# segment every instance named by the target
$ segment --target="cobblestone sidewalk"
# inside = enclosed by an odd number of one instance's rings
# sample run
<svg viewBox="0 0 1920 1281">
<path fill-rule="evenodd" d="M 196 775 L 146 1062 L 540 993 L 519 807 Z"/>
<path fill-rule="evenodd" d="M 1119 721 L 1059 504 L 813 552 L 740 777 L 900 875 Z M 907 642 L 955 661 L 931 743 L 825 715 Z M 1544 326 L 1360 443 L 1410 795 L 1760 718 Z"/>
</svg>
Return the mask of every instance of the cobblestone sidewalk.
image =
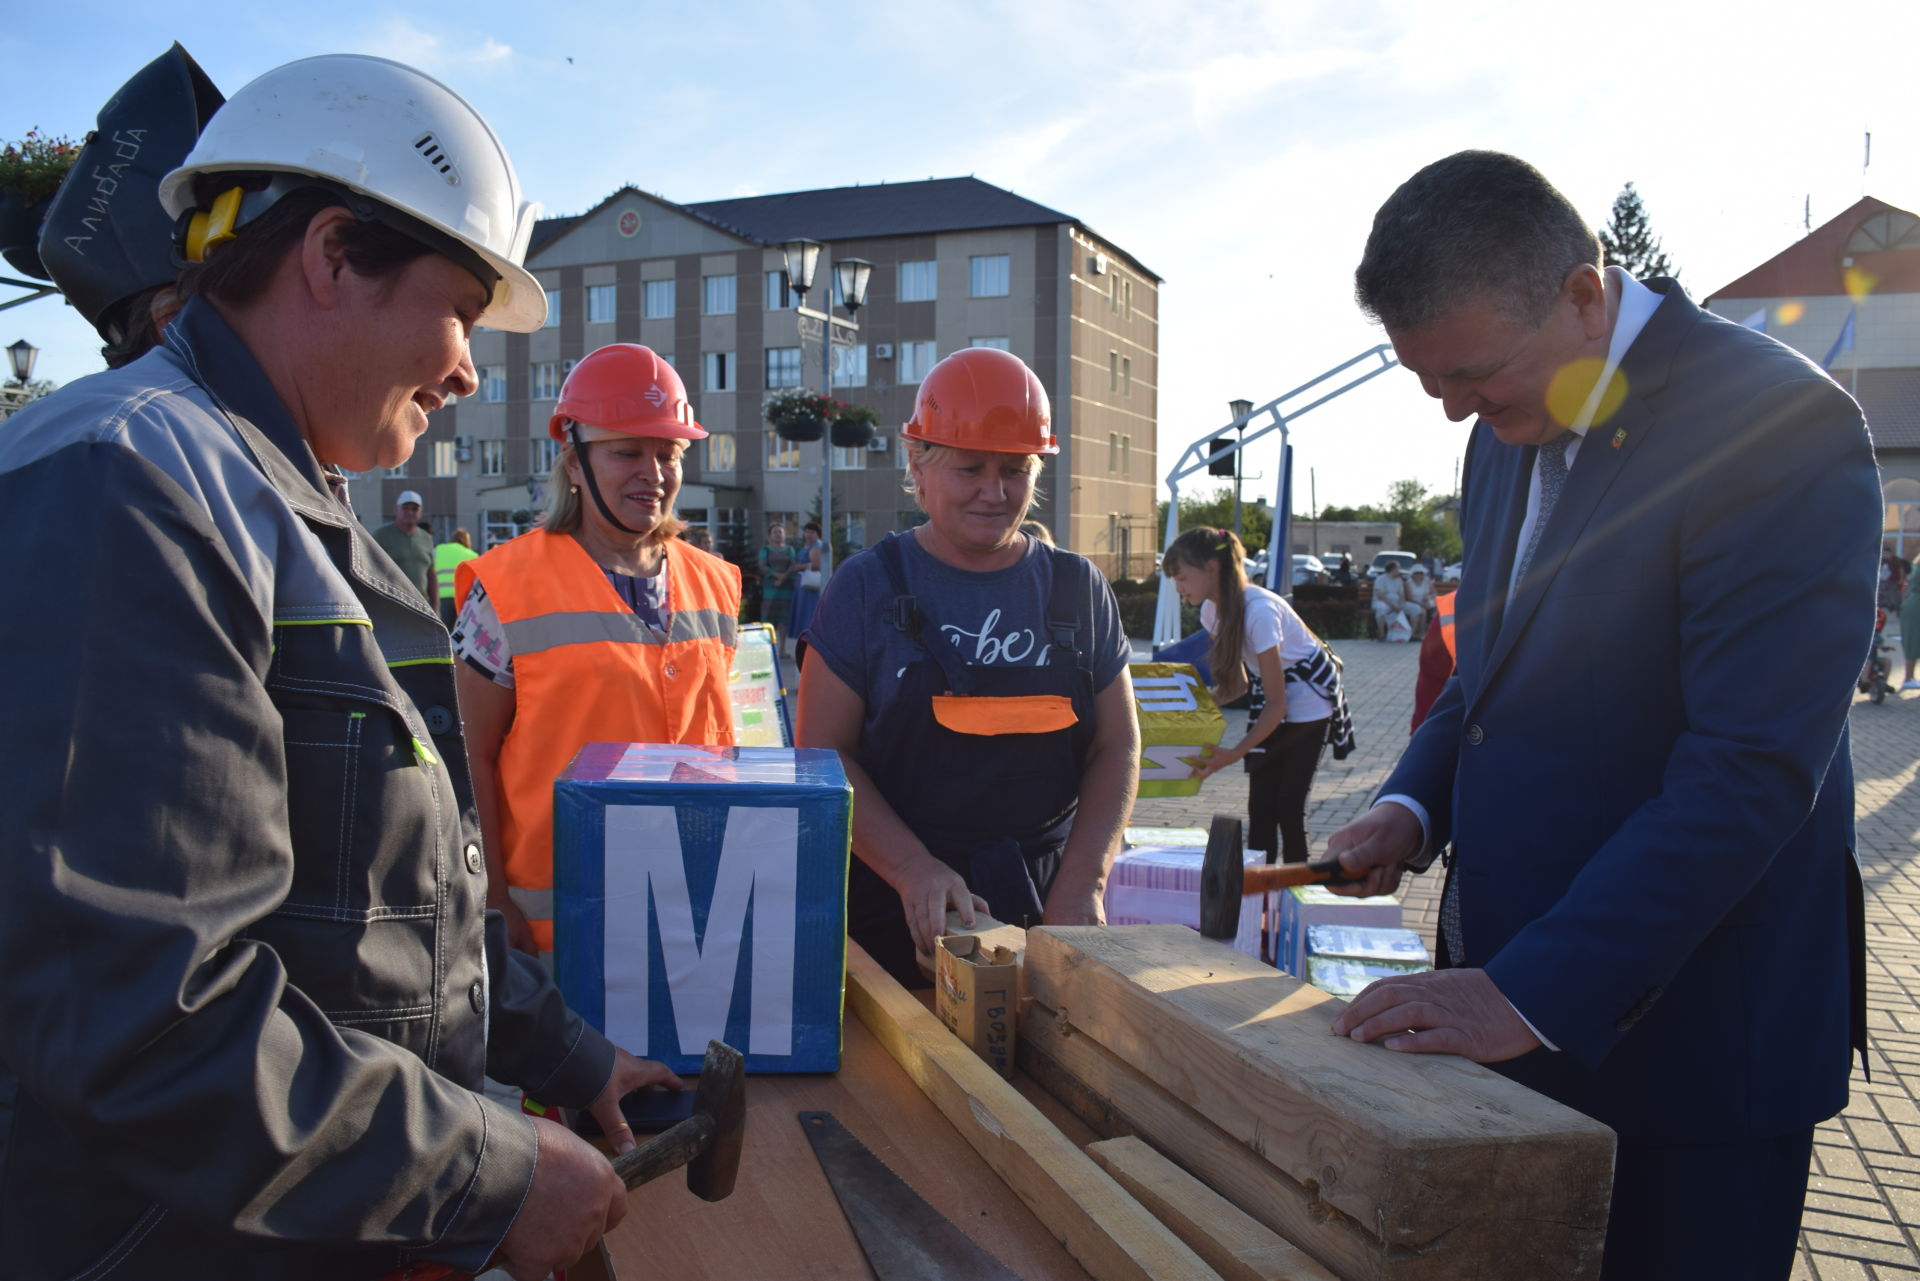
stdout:
<svg viewBox="0 0 1920 1281">
<path fill-rule="evenodd" d="M 1851 717 L 1858 794 L 1858 836 L 1867 892 L 1869 1014 L 1872 1031 L 1871 1084 L 1855 1069 L 1850 1107 L 1818 1130 L 1796 1281 L 1920 1277 L 1920 998 L 1920 695 L 1910 694 L 1877 707 L 1860 698 Z M 1307 826 L 1316 844 L 1364 810 L 1406 742 L 1418 647 L 1348 640 L 1334 644 L 1344 661 L 1359 748 L 1342 763 L 1323 758 L 1309 803 Z M 1197 797 L 1143 799 L 1135 807 L 1135 825 L 1205 827 L 1215 813 L 1246 814 L 1245 773 L 1231 768 L 1212 776 Z M 1404 920 L 1433 946 L 1438 876 L 1414 877 L 1403 890 Z M 1227 742 L 1238 741 L 1246 723 L 1244 713 L 1228 712 Z"/>
</svg>

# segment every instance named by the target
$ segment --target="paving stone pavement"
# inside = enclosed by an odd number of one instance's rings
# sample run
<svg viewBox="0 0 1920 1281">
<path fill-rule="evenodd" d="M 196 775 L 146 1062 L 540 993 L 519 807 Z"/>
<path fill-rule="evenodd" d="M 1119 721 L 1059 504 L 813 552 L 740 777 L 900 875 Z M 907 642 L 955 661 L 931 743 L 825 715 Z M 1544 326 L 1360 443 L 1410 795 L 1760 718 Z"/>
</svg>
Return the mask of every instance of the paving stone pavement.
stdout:
<svg viewBox="0 0 1920 1281">
<path fill-rule="evenodd" d="M 1910 693 L 1877 706 L 1858 698 L 1851 715 L 1859 851 L 1866 885 L 1871 1083 L 1855 1068 L 1849 1107 L 1818 1129 L 1795 1281 L 1879 1281 L 1920 1278 L 1920 694 Z M 1344 661 L 1358 748 L 1342 763 L 1323 756 L 1306 814 L 1315 845 L 1365 809 L 1407 740 L 1418 647 L 1345 640 L 1333 645 Z M 1210 778 L 1196 797 L 1141 799 L 1133 811 L 1135 825 L 1205 827 L 1215 813 L 1246 814 L 1246 776 L 1231 768 Z M 1402 890 L 1404 919 L 1433 947 L 1439 877 L 1413 877 Z M 1245 713 L 1228 711 L 1227 742 L 1236 742 L 1245 729 Z"/>
</svg>

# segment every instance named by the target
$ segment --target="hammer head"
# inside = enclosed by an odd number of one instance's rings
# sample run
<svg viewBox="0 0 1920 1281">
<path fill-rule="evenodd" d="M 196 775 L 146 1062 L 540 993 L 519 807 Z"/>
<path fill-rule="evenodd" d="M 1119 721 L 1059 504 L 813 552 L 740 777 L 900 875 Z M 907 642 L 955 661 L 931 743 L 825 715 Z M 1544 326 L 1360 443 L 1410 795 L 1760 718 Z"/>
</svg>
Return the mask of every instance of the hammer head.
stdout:
<svg viewBox="0 0 1920 1281">
<path fill-rule="evenodd" d="M 1199 928 L 1204 937 L 1231 941 L 1237 933 L 1245 882 L 1242 824 L 1238 817 L 1216 814 L 1210 825 L 1201 878 Z"/>
<path fill-rule="evenodd" d="M 687 1164 L 688 1189 L 707 1201 L 719 1201 L 732 1193 L 740 1162 L 746 1118 L 744 1062 L 739 1051 L 719 1041 L 712 1040 L 705 1055 L 693 1105 L 693 1115 L 710 1117 L 714 1126 L 712 1141 Z"/>
</svg>

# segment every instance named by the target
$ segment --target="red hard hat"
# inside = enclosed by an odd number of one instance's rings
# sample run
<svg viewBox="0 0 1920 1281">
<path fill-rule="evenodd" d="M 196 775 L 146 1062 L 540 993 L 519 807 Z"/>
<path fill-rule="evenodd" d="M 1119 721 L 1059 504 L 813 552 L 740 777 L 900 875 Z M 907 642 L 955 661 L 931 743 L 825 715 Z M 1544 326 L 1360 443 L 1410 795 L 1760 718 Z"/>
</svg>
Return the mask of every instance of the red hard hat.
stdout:
<svg viewBox="0 0 1920 1281">
<path fill-rule="evenodd" d="M 598 349 L 581 359 L 567 376 L 549 423 L 549 434 L 564 442 L 568 421 L 630 435 L 695 440 L 709 435 L 694 419 L 683 382 L 673 367 L 645 345 L 618 342 Z"/>
<path fill-rule="evenodd" d="M 1059 445 L 1050 430 L 1050 402 L 1041 381 L 1018 357 L 997 348 L 966 348 L 936 363 L 918 388 L 913 415 L 902 433 L 907 439 L 971 450 L 1032 454 L 1057 454 Z"/>
</svg>

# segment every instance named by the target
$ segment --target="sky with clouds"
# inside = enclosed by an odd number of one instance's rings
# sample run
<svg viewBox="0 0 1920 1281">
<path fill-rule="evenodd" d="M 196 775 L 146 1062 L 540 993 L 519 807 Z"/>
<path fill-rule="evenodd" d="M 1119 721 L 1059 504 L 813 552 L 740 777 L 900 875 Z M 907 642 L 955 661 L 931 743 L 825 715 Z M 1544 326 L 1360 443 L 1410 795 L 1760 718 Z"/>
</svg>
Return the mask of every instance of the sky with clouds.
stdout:
<svg viewBox="0 0 1920 1281">
<path fill-rule="evenodd" d="M 553 213 L 583 212 L 625 182 L 681 202 L 827 186 L 971 174 L 1078 217 L 1162 276 L 1160 468 L 1225 421 L 1228 399 L 1269 400 L 1385 340 L 1352 306 L 1350 280 L 1374 210 L 1399 182 L 1429 160 L 1469 146 L 1508 150 L 1534 162 L 1599 226 L 1624 182 L 1634 182 L 1690 293 L 1710 293 L 1795 241 L 1809 205 L 1815 227 L 1866 193 L 1920 211 L 1920 118 L 1912 108 L 1920 5 L 1866 0 L 1823 28 L 1818 8 L 1673 1 L 1587 8 L 1498 0 L 1227 3 L 1210 0 L 972 0 L 968 3 L 500 3 L 234 7 L 212 23 L 188 23 L 157 5 L 70 0 L 27 23 L 0 23 L 0 130 L 12 138 L 32 125 L 78 137 L 118 84 L 178 37 L 227 93 L 275 64 L 319 52 L 372 52 L 422 66 L 470 98 L 504 138 L 527 190 Z M 1320 504 L 1378 502 L 1395 479 L 1450 491 L 1463 434 L 1396 369 L 1295 421 L 1296 510 L 1305 508 L 1310 470 Z M 63 382 L 99 367 L 93 331 L 56 300 L 0 314 L 0 341 L 23 336 L 43 349 L 39 373 Z M 1272 487 L 1273 451 L 1256 446 L 1247 494 Z M 1873 132 L 1872 166 L 1862 175 L 1864 132 Z"/>
</svg>

